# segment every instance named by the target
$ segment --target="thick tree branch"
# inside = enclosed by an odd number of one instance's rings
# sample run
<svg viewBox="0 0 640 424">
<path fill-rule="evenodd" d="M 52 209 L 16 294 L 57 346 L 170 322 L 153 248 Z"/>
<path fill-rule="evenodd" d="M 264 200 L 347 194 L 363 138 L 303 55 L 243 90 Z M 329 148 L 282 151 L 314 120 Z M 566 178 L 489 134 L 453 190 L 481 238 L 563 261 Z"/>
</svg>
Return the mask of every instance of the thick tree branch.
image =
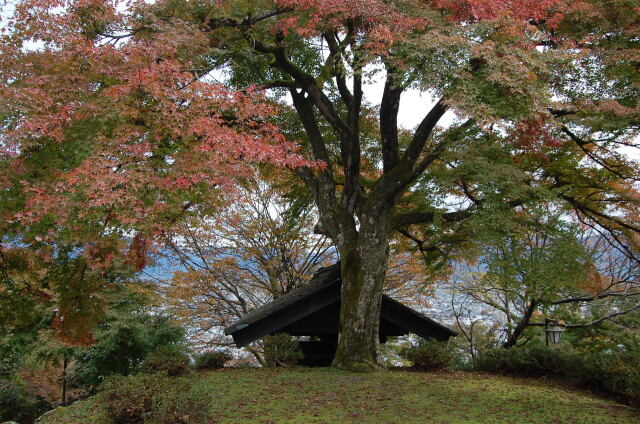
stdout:
<svg viewBox="0 0 640 424">
<path fill-rule="evenodd" d="M 400 166 L 413 168 L 420 156 L 425 146 L 427 141 L 436 125 L 445 113 L 448 108 L 445 104 L 443 99 L 440 99 L 433 107 L 418 126 L 416 130 L 409 146 L 402 157 Z"/>
<path fill-rule="evenodd" d="M 314 197 L 317 197 L 319 193 L 319 182 L 313 172 L 309 168 L 305 167 L 297 168 L 293 171 L 305 184 L 309 189 Z"/>
<path fill-rule="evenodd" d="M 341 139 L 341 154 L 343 169 L 345 177 L 345 185 L 343 195 L 343 203 L 347 210 L 351 212 L 355 210 L 359 200 L 360 192 L 360 173 L 361 157 L 360 134 L 360 117 L 362 105 L 363 92 L 362 87 L 362 61 L 356 45 L 352 41 L 351 46 L 354 56 L 353 71 L 353 87 L 352 91 L 351 102 L 348 106 L 347 118 L 349 129 L 349 137 L 346 141 Z"/>
<path fill-rule="evenodd" d="M 479 206 L 481 202 L 476 196 L 474 193 L 473 194 L 464 179 L 460 178 L 460 184 L 464 194 L 469 199 L 477 206 Z"/>
<path fill-rule="evenodd" d="M 442 141 L 427 153 L 423 154 L 424 147 L 435 126 L 446 111 L 447 107 L 441 98 L 430 111 L 417 128 L 410 144 L 402 157 L 393 168 L 387 170 L 374 186 L 370 197 L 383 204 L 393 205 L 412 182 L 421 175 L 428 166 L 438 159 L 451 142 L 449 139 Z M 469 121 L 463 125 L 469 125 Z"/>
<path fill-rule="evenodd" d="M 552 302 L 549 303 L 553 305 L 558 305 L 562 304 L 584 302 L 590 302 L 595 300 L 602 299 L 610 297 L 629 297 L 640 296 L 640 292 L 633 292 L 629 293 L 623 292 L 609 292 L 607 293 L 601 293 L 591 296 L 587 296 L 568 298 Z"/>
<path fill-rule="evenodd" d="M 436 220 L 437 212 L 433 211 L 426 212 L 413 212 L 397 213 L 392 216 L 392 228 L 397 231 L 411 225 L 426 224 L 432 223 Z M 477 203 L 463 210 L 441 213 L 439 217 L 443 223 L 453 223 L 460 222 L 471 217 L 480 205 L 481 207 L 481 201 L 477 199 Z M 514 208 L 524 204 L 523 200 L 518 199 L 507 202 L 508 206 Z"/>
<path fill-rule="evenodd" d="M 333 34 L 328 33 L 322 34 L 330 50 L 330 55 L 327 59 L 328 65 L 326 68 L 331 68 L 340 94 L 343 101 L 348 108 L 351 108 L 352 98 L 352 94 L 347 86 L 345 71 L 344 49 L 350 43 L 354 36 L 354 32 L 351 26 L 344 40 L 338 42 L 338 34 L 334 32 Z"/>
<path fill-rule="evenodd" d="M 593 326 L 615 318 L 620 316 L 625 315 L 640 309 L 640 303 L 639 303 L 629 308 L 621 311 L 614 312 L 592 321 L 585 323 L 578 324 L 556 323 L 555 325 L 560 327 L 569 328 L 583 328 Z M 543 323 L 528 323 L 528 326 L 539 327 L 543 327 L 546 325 Z"/>
<path fill-rule="evenodd" d="M 582 328 L 592 326 L 610 320 L 619 316 L 625 315 L 630 313 L 636 310 L 640 309 L 640 302 L 632 307 L 625 310 L 612 313 L 587 323 L 579 324 L 561 324 L 559 325 L 568 328 Z"/>
<path fill-rule="evenodd" d="M 335 210 L 336 198 L 336 186 L 334 178 L 331 159 L 319 126 L 314 113 L 314 109 L 311 100 L 302 93 L 298 93 L 295 89 L 291 89 L 290 91 L 297 114 L 302 123 L 310 142 L 313 154 L 315 159 L 322 161 L 326 164 L 326 168 L 317 171 L 317 177 L 309 170 L 300 170 L 302 178 L 312 191 L 316 199 L 316 203 L 321 211 Z M 328 227 L 333 227 L 334 223 L 323 223 L 322 221 L 317 224 L 317 232 L 329 236 L 335 236 Z"/>
<path fill-rule="evenodd" d="M 290 6 L 285 8 L 277 8 L 260 15 L 255 16 L 247 15 L 243 20 L 229 17 L 225 17 L 213 18 L 208 21 L 206 25 L 207 30 L 213 30 L 226 27 L 236 28 L 239 27 L 249 27 L 269 18 L 284 14 L 293 10 Z"/>
<path fill-rule="evenodd" d="M 567 109 L 560 109 L 548 108 L 548 110 L 551 114 L 553 117 L 557 118 L 565 116 L 572 115 L 578 113 L 578 111 L 577 110 Z"/>
<path fill-rule="evenodd" d="M 315 160 L 319 160 L 325 162 L 328 170 L 332 172 L 332 166 L 329 154 L 319 126 L 314 115 L 314 110 L 310 101 L 303 93 L 299 93 L 294 89 L 290 89 L 289 91 L 292 98 L 294 107 L 309 139 L 312 148 L 312 152 Z"/>
<path fill-rule="evenodd" d="M 518 323 L 513 331 L 509 336 L 503 345 L 503 347 L 508 348 L 515 346 L 517 342 L 521 336 L 524 330 L 529 324 L 530 319 L 537 305 L 536 299 L 532 299 L 530 303 L 526 309 L 524 315 Z"/>
<path fill-rule="evenodd" d="M 382 98 L 380 106 L 380 113 L 379 117 L 383 162 L 383 169 L 386 174 L 393 169 L 397 164 L 400 158 L 398 140 L 398 128 L 397 119 L 400 103 L 400 99 L 403 89 L 395 78 L 391 67 L 387 64 L 387 74 Z"/>
<path fill-rule="evenodd" d="M 291 77 L 313 100 L 315 105 L 327 121 L 338 135 L 341 140 L 349 140 L 350 136 L 349 128 L 340 115 L 330 100 L 318 85 L 314 77 L 304 71 L 299 67 L 289 60 L 286 53 L 282 34 L 276 34 L 276 44 L 270 45 L 264 43 L 251 36 L 246 32 L 245 37 L 251 46 L 260 53 L 273 55 L 274 59 L 272 66 L 279 69 L 283 72 Z"/>
<path fill-rule="evenodd" d="M 436 212 L 431 211 L 429 212 L 410 212 L 395 214 L 392 217 L 392 228 L 399 229 L 410 225 L 432 223 L 436 218 Z M 459 211 L 441 213 L 440 217 L 443 222 L 450 223 L 459 222 L 472 216 L 473 211 L 476 207 L 472 207 L 467 209 Z"/>
<path fill-rule="evenodd" d="M 621 227 L 634 232 L 640 233 L 640 228 L 622 220 L 622 219 L 611 216 L 604 213 L 596 210 L 591 207 L 568 195 L 562 194 L 561 197 L 569 203 L 577 210 L 582 212 L 588 216 L 595 216 L 615 224 Z M 603 224 L 598 221 L 601 226 Z M 607 227 L 603 225 L 605 228 Z"/>
<path fill-rule="evenodd" d="M 419 238 L 412 235 L 409 231 L 400 228 L 399 233 L 415 243 L 426 261 L 428 259 L 426 253 L 436 252 L 437 248 L 433 245 L 429 245 L 427 246 L 425 241 Z"/>
<path fill-rule="evenodd" d="M 619 170 L 628 168 L 625 164 L 610 164 L 607 160 L 597 156 L 594 152 L 587 147 L 588 146 L 596 143 L 590 140 L 584 140 L 573 132 L 567 127 L 563 125 L 561 129 L 562 132 L 569 136 L 570 139 L 576 143 L 586 156 L 613 174 L 623 179 L 630 179 L 635 181 L 639 181 L 639 179 L 632 175 L 625 175 Z"/>
<path fill-rule="evenodd" d="M 292 80 L 275 80 L 271 81 L 261 85 L 260 88 L 264 89 L 283 88 L 287 88 L 291 89 L 302 88 L 302 86 L 298 83 Z"/>
</svg>

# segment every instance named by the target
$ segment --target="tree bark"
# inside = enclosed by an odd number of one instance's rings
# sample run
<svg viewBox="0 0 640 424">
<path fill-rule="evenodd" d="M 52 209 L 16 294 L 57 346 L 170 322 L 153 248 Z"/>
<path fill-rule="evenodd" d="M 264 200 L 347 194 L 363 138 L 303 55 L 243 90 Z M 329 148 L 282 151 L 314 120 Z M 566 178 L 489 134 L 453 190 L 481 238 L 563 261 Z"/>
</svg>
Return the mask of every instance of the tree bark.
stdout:
<svg viewBox="0 0 640 424">
<path fill-rule="evenodd" d="M 525 329 L 529 324 L 530 319 L 537 306 L 537 301 L 534 299 L 532 299 L 529 305 L 526 309 L 522 318 L 518 323 L 514 330 L 503 344 L 503 347 L 507 349 L 515 346 L 518 341 L 522 335 Z"/>
<path fill-rule="evenodd" d="M 355 237 L 344 239 L 338 242 L 338 248 L 340 253 L 342 282 L 340 319 L 338 345 L 332 365 L 344 370 L 363 372 L 379 369 L 381 365 L 379 354 L 379 324 L 383 284 L 388 264 L 390 220 L 389 212 L 383 212 L 377 216 L 363 215 L 360 223 L 360 227 Z"/>
</svg>

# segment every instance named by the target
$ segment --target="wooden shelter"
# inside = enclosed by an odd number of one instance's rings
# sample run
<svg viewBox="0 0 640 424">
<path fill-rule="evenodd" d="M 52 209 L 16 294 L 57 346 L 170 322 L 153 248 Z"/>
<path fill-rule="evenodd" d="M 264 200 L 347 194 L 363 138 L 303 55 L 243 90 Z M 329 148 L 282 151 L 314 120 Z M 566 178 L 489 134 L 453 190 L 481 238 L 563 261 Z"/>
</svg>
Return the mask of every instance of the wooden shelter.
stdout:
<svg viewBox="0 0 640 424">
<path fill-rule="evenodd" d="M 341 281 L 339 263 L 319 270 L 308 284 L 276 299 L 269 303 L 248 313 L 225 330 L 225 334 L 232 336 L 237 347 L 243 347 L 263 336 L 281 333 L 286 333 L 296 336 L 309 336 L 310 340 L 299 343 L 304 356 L 300 363 L 309 366 L 328 366 L 332 361 L 337 345 L 337 341 L 340 305 L 340 291 Z M 457 334 L 441 324 L 383 294 L 379 330 L 381 342 L 386 342 L 387 337 L 404 335 L 411 333 L 427 339 L 432 338 L 444 341 Z"/>
</svg>

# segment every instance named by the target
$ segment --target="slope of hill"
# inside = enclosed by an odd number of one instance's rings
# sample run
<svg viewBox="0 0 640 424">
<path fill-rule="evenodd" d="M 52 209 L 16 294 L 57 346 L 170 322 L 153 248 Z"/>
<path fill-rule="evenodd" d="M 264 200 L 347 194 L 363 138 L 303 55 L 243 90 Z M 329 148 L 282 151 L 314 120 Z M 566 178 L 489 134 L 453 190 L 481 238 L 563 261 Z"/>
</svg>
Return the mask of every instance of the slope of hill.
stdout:
<svg viewBox="0 0 640 424">
<path fill-rule="evenodd" d="M 400 424 L 413 423 L 453 424 L 468 423 L 523 423 L 630 424 L 640 422 L 640 411 L 590 394 L 539 380 L 457 372 L 429 373 L 402 371 L 389 371 L 370 374 L 352 374 L 329 369 L 294 368 L 290 369 L 227 369 L 192 374 L 178 379 L 189 379 L 189 383 L 207 398 L 208 409 L 197 422 L 185 417 L 185 422 L 194 423 L 392 423 Z M 110 422 L 97 396 L 63 408 L 59 408 L 39 419 L 39 424 L 105 424 Z"/>
</svg>

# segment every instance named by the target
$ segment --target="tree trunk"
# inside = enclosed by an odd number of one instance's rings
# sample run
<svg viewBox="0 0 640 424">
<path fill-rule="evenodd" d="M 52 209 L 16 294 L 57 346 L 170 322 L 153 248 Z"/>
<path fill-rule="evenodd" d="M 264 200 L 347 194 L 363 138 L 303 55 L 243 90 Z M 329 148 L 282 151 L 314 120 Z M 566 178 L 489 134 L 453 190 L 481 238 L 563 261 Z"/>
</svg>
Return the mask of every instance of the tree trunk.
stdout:
<svg viewBox="0 0 640 424">
<path fill-rule="evenodd" d="M 66 406 L 66 401 L 67 395 L 66 397 L 67 387 L 67 372 L 68 360 L 65 353 L 63 360 L 62 386 L 62 392 L 61 397 L 63 407 L 65 404 Z"/>
<path fill-rule="evenodd" d="M 379 347 L 379 324 L 383 284 L 388 264 L 389 250 L 388 246 L 390 221 L 387 213 L 377 217 L 363 216 L 359 230 L 353 238 L 340 240 L 338 247 L 340 253 L 342 282 L 339 334 L 337 350 L 332 365 L 345 370 L 364 372 L 380 368 Z"/>
<path fill-rule="evenodd" d="M 529 325 L 530 319 L 537 306 L 537 302 L 534 298 L 524 312 L 524 314 L 514 330 L 503 344 L 503 347 L 507 349 L 515 346 L 518 341 L 522 335 L 526 327 Z"/>
</svg>

